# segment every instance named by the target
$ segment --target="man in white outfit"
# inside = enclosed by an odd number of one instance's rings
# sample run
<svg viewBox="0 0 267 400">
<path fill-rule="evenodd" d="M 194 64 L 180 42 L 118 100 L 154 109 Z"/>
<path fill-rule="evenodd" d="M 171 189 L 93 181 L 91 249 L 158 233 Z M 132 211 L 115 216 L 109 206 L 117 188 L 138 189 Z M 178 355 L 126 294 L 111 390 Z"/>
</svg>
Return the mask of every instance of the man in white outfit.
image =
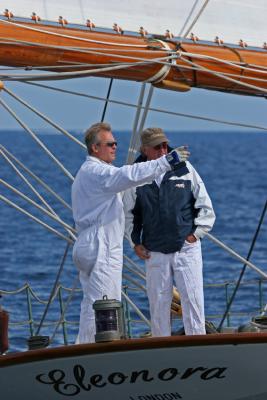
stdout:
<svg viewBox="0 0 267 400">
<path fill-rule="evenodd" d="M 126 228 L 125 235 L 139 257 L 145 261 L 146 265 L 147 294 L 149 300 L 152 329 L 152 336 L 171 336 L 171 322 L 170 313 L 174 281 L 181 299 L 184 330 L 187 335 L 206 334 L 205 321 L 201 246 L 200 239 L 213 227 L 215 216 L 211 201 L 202 180 L 191 164 L 187 161 L 176 166 L 177 168 L 157 176 L 153 182 L 126 191 L 123 198 L 126 220 Z M 154 160 L 166 155 L 168 150 L 168 140 L 161 128 L 147 128 L 141 135 L 141 151 L 143 159 Z"/>
<path fill-rule="evenodd" d="M 76 175 L 72 188 L 72 200 L 73 216 L 78 235 L 73 250 L 73 260 L 79 271 L 79 275 L 83 293 L 81 307 L 79 331 L 76 343 L 86 343 L 95 341 L 95 318 L 92 306 L 95 301 L 102 299 L 105 294 L 110 299 L 121 300 L 121 293 L 123 255 L 123 239 L 125 223 L 122 200 L 120 192 L 140 184 L 151 182 L 157 177 L 173 168 L 189 155 L 187 149 L 181 148 L 173 150 L 168 157 L 164 156 L 150 162 L 122 166 L 118 168 L 112 165 L 116 155 L 117 143 L 112 134 L 110 125 L 105 123 L 98 123 L 91 126 L 85 134 L 85 142 L 89 154 Z"/>
</svg>

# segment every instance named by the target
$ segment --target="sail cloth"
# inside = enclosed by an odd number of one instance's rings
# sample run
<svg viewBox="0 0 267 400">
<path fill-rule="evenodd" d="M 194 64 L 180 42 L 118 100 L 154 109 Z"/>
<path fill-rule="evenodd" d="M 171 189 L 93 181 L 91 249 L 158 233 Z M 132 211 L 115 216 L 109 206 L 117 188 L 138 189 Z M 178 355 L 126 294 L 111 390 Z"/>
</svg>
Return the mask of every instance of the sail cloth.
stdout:
<svg viewBox="0 0 267 400">
<path fill-rule="evenodd" d="M 125 31 L 131 31 L 138 32 L 141 26 L 151 34 L 164 34 L 167 29 L 176 36 L 185 34 L 192 25 L 192 31 L 188 32 L 188 37 L 192 32 L 201 40 L 213 40 L 217 36 L 226 43 L 238 44 L 241 39 L 250 46 L 262 47 L 263 43 L 267 41 L 267 30 L 266 26 L 267 0 L 147 0 L 55 0 L 0 0 L 0 12 L 7 8 L 17 17 L 24 17 L 29 18 L 33 11 L 44 20 L 58 21 L 58 16 L 63 16 L 69 23 L 84 24 L 88 18 L 98 27 L 108 28 L 112 29 L 115 22 Z"/>
</svg>

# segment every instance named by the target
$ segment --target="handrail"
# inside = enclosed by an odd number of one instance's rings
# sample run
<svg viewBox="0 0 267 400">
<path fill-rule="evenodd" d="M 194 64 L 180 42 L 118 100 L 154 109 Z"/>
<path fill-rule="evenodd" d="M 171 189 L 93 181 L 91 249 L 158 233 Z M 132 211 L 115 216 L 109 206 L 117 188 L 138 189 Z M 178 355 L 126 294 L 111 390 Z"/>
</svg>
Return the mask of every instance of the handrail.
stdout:
<svg viewBox="0 0 267 400">
<path fill-rule="evenodd" d="M 0 292 L 3 296 L 4 307 L 9 313 L 8 306 L 10 296 L 19 295 L 25 295 L 25 304 L 27 304 L 28 314 L 27 319 L 23 314 L 21 321 L 16 318 L 16 322 L 12 318 L 12 312 L 10 312 L 10 324 L 9 322 L 11 337 L 13 331 L 19 327 L 28 326 L 31 334 L 35 333 L 39 323 L 36 316 L 33 311 L 32 302 L 34 301 L 45 306 L 48 301 L 40 298 L 28 282 L 24 285 L 16 290 L 0 290 Z M 264 312 L 263 295 L 267 293 L 267 281 L 264 279 L 251 279 L 240 284 L 245 289 L 249 285 L 258 285 L 258 304 L 255 308 L 248 310 L 240 310 L 228 312 L 227 326 L 231 326 L 231 321 L 234 321 L 238 318 L 250 317 L 257 312 L 260 313 Z M 149 320 L 146 318 L 136 304 L 130 299 L 129 292 L 136 292 L 142 290 L 141 288 L 127 286 L 127 294 L 123 292 L 122 296 L 125 303 L 127 312 L 126 319 L 126 325 L 131 332 L 133 324 L 142 323 L 140 330 L 146 329 L 150 324 Z M 59 312 L 59 317 L 52 319 L 43 323 L 43 327 L 52 331 L 59 325 L 63 328 L 61 336 L 65 344 L 69 343 L 69 337 L 72 333 L 68 332 L 68 330 L 78 329 L 78 307 L 77 310 L 77 320 L 69 320 Z M 209 291 L 215 289 L 219 289 L 222 294 L 223 307 L 229 299 L 229 291 L 230 287 L 235 285 L 235 281 L 227 281 L 218 283 L 209 283 L 204 285 L 204 290 Z M 53 303 L 59 304 L 61 311 L 65 310 L 66 303 L 63 299 L 63 292 L 68 292 L 72 291 L 76 294 L 82 294 L 81 288 L 69 288 L 59 284 L 52 299 Z M 222 313 L 213 313 L 205 315 L 207 320 L 216 320 L 222 317 Z M 133 310 L 139 319 L 135 321 L 131 316 Z M 175 317 L 179 319 L 180 317 Z"/>
</svg>

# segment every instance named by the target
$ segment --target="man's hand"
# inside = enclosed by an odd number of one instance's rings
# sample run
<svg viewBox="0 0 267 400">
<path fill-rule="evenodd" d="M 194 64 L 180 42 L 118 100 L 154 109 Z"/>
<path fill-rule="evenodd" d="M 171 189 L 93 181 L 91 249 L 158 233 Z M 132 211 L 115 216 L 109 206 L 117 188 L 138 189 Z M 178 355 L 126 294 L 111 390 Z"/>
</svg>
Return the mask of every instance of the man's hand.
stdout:
<svg viewBox="0 0 267 400">
<path fill-rule="evenodd" d="M 174 149 L 169 153 L 166 156 L 167 159 L 171 166 L 174 167 L 179 163 L 185 161 L 189 158 L 190 154 L 190 153 L 188 150 L 188 146 L 181 146 Z"/>
<path fill-rule="evenodd" d="M 135 245 L 134 250 L 137 256 L 143 260 L 149 259 L 150 258 L 150 254 L 148 250 L 141 244 L 137 245 Z"/>
<path fill-rule="evenodd" d="M 176 151 L 179 157 L 180 161 L 180 162 L 185 161 L 189 158 L 190 154 L 189 149 L 188 151 L 188 146 L 181 146 L 176 148 L 172 151 Z"/>
<path fill-rule="evenodd" d="M 189 234 L 186 238 L 185 240 L 190 243 L 193 243 L 197 241 L 197 239 L 193 234 Z"/>
</svg>

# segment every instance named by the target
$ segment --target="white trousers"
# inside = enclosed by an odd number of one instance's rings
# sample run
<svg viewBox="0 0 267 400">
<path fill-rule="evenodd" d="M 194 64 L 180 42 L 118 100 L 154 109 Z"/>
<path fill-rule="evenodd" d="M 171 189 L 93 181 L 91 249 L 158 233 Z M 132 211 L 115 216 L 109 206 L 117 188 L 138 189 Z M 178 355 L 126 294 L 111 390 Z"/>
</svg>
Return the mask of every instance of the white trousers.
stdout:
<svg viewBox="0 0 267 400">
<path fill-rule="evenodd" d="M 204 296 L 203 289 L 202 261 L 201 244 L 199 239 L 196 242 L 191 244 L 186 241 L 180 252 L 165 254 L 158 252 L 151 252 L 151 257 L 146 262 L 147 289 L 147 293 L 149 301 L 152 329 L 152 336 L 171 336 L 171 311 L 170 313 L 172 299 L 173 283 L 174 281 L 181 298 L 183 321 L 186 336 L 187 335 L 205 334 Z"/>
<path fill-rule="evenodd" d="M 79 274 L 80 281 L 83 292 L 83 298 L 81 304 L 79 331 L 75 344 L 84 343 L 90 343 L 95 342 L 95 335 L 96 331 L 95 322 L 95 313 L 93 307 L 93 303 L 97 300 L 102 300 L 105 294 L 109 299 L 113 299 L 121 301 L 122 271 L 123 256 L 122 241 L 121 237 L 117 238 L 112 229 L 105 229 L 102 227 L 99 229 L 89 230 L 79 238 L 74 247 L 74 261 L 80 271 Z"/>
</svg>

